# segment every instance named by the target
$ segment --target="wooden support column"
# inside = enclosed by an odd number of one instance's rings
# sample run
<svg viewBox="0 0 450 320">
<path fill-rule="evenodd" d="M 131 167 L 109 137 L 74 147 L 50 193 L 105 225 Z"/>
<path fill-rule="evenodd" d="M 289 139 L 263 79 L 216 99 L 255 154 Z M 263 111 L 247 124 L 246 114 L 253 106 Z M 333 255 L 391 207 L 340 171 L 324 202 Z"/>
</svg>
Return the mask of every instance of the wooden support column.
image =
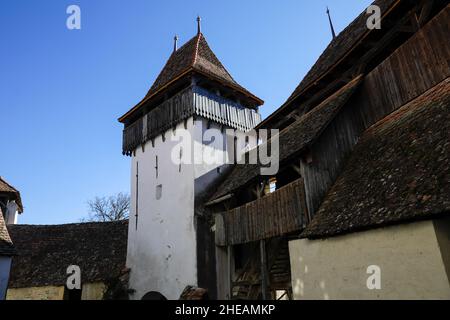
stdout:
<svg viewBox="0 0 450 320">
<path fill-rule="evenodd" d="M 269 294 L 267 288 L 268 290 L 268 277 L 267 262 L 266 247 L 266 243 L 265 239 L 261 240 L 260 241 L 260 246 L 261 266 L 261 283 L 262 299 L 264 300 L 268 300 Z"/>
<path fill-rule="evenodd" d="M 268 279 L 267 260 L 266 247 L 266 243 L 265 239 L 261 239 L 263 240 L 260 240 L 260 251 L 261 273 L 261 285 L 262 299 L 264 300 L 268 300 L 268 296 L 269 296 L 267 291 L 268 285 Z M 266 183 L 266 181 L 265 181 L 259 185 L 257 185 L 256 190 L 256 195 L 259 200 L 263 195 L 263 193 Z"/>
<path fill-rule="evenodd" d="M 233 246 L 229 245 L 227 247 L 227 280 L 229 285 L 228 286 L 228 300 L 231 300 L 232 298 L 233 281 L 232 276 L 232 247 Z"/>
</svg>

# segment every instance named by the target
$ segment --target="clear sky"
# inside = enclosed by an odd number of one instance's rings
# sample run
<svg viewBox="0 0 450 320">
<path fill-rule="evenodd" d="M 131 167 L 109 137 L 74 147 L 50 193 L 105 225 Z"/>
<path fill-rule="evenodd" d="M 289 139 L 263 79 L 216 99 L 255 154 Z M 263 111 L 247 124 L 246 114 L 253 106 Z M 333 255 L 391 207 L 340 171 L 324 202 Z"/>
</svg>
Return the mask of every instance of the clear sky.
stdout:
<svg viewBox="0 0 450 320">
<path fill-rule="evenodd" d="M 289 0 L 279 1 L 245 0 L 161 1 L 139 0 L 2 0 L 0 4 L 0 123 L 1 137 L 0 175 L 21 191 L 25 212 L 19 219 L 19 223 L 36 224 L 51 224 L 77 222 L 88 215 L 86 201 L 96 196 L 106 196 L 120 192 L 129 192 L 130 159 L 121 155 L 121 141 L 122 127 L 116 120 L 144 96 L 171 53 L 174 33 L 179 35 L 181 45 L 196 34 L 196 14 L 202 15 L 202 30 L 214 52 L 237 81 L 266 102 L 260 111 L 265 118 L 284 102 L 332 39 L 325 8 L 329 6 L 338 33 L 370 4 L 372 0 Z M 66 9 L 71 3 L 81 7 L 81 30 L 67 30 L 66 25 Z"/>
</svg>

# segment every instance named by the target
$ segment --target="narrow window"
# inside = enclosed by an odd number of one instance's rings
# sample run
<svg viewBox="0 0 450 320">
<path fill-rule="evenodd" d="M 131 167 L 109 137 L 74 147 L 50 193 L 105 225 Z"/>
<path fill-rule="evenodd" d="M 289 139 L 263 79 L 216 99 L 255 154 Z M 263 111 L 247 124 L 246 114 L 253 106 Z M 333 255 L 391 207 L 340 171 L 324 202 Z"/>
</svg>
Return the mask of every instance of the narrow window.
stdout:
<svg viewBox="0 0 450 320">
<path fill-rule="evenodd" d="M 139 162 L 136 162 L 136 197 L 135 202 L 136 200 L 135 215 L 135 227 L 137 231 L 138 223 L 138 208 L 139 210 L 138 204 L 139 196 L 138 198 L 139 192 Z"/>
<path fill-rule="evenodd" d="M 156 198 L 157 200 L 161 199 L 162 195 L 162 184 L 158 185 L 156 187 Z"/>
<path fill-rule="evenodd" d="M 179 172 L 181 172 L 181 163 L 183 154 L 183 150 L 181 146 L 180 148 L 179 157 Z"/>
<path fill-rule="evenodd" d="M 269 185 L 269 189 L 270 193 L 272 193 L 276 191 L 277 186 L 277 182 L 276 178 L 272 178 L 271 180 L 270 178 Z"/>
<path fill-rule="evenodd" d="M 155 168 L 156 178 L 158 178 L 158 156 L 156 156 L 155 164 Z"/>
<path fill-rule="evenodd" d="M 237 137 L 234 137 L 233 148 L 234 156 L 233 154 L 234 159 L 232 160 L 234 160 L 233 164 L 237 164 L 237 158 L 238 160 L 237 156 L 238 158 L 237 153 Z"/>
<path fill-rule="evenodd" d="M 269 179 L 268 184 L 266 184 L 264 192 L 266 194 L 272 193 L 276 191 L 277 187 L 277 181 L 275 177 Z"/>
</svg>

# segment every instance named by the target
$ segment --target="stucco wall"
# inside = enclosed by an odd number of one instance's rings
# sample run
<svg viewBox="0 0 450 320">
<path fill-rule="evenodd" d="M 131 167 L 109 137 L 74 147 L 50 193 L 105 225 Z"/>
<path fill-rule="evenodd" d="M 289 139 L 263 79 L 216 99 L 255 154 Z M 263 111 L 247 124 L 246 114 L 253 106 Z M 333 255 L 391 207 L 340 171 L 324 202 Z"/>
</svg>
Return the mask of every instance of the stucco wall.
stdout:
<svg viewBox="0 0 450 320">
<path fill-rule="evenodd" d="M 11 263 L 11 257 L 4 256 L 0 256 L 0 300 L 2 300 L 5 298 L 8 285 L 10 271 Z M 1 215 L 1 210 L 0 213 Z"/>
<path fill-rule="evenodd" d="M 106 288 L 105 284 L 101 282 L 98 282 L 94 283 L 89 283 L 83 284 L 82 289 L 82 294 L 81 299 L 84 300 L 102 300 L 105 292 Z"/>
<path fill-rule="evenodd" d="M 155 138 L 153 147 L 150 141 L 146 143 L 144 152 L 141 148 L 136 149 L 136 155 L 132 157 L 131 174 L 131 205 L 128 238 L 127 265 L 130 269 L 130 288 L 136 290 L 129 298 L 136 299 L 141 299 L 144 294 L 150 291 L 155 291 L 159 292 L 169 299 L 177 299 L 186 285 L 196 285 L 196 270 L 195 231 L 193 221 L 194 193 L 194 171 L 192 166 L 182 165 L 180 173 L 178 166 L 171 161 L 171 150 L 179 143 L 170 140 L 171 131 L 167 131 L 164 142 L 161 135 Z M 138 221 L 136 229 L 136 176 L 137 162 L 139 167 L 138 208 Z M 162 185 L 162 195 L 160 199 L 156 199 L 156 189 L 158 185 Z M 189 132 L 193 134 L 193 122 L 191 118 L 187 123 Z M 156 156 L 158 156 L 158 177 L 156 177 Z M 182 123 L 176 128 L 184 128 Z"/>
<path fill-rule="evenodd" d="M 48 286 L 43 287 L 18 288 L 12 288 L 8 289 L 7 296 L 7 300 L 63 300 L 64 294 L 64 287 Z"/>
<path fill-rule="evenodd" d="M 130 269 L 130 288 L 136 290 L 129 298 L 140 299 L 149 291 L 157 291 L 169 299 L 178 299 L 186 285 L 198 285 L 197 270 L 196 233 L 194 221 L 194 200 L 196 192 L 195 187 L 195 180 L 209 173 L 208 179 L 199 179 L 197 188 L 203 190 L 207 188 L 201 181 L 212 181 L 221 174 L 215 169 L 229 159 L 230 145 L 226 144 L 225 131 L 221 132 L 219 125 L 210 122 L 209 129 L 215 129 L 214 138 L 208 137 L 205 142 L 204 134 L 208 127 L 207 120 L 200 118 L 187 120 L 187 129 L 192 140 L 190 148 L 183 147 L 183 157 L 191 156 L 191 164 L 182 164 L 180 169 L 179 165 L 172 162 L 171 153 L 179 154 L 179 141 L 172 141 L 173 130 L 168 130 L 165 134 L 165 141 L 161 134 L 154 139 L 154 147 L 151 141 L 147 142 L 144 148 L 137 148 L 132 158 L 131 173 L 131 206 L 128 238 L 127 265 Z M 213 150 L 224 161 L 220 163 L 207 163 L 203 161 L 205 155 L 212 154 Z M 138 221 L 136 229 L 136 179 L 137 163 L 139 168 L 138 207 Z M 161 185 L 162 195 L 158 200 L 156 196 L 156 187 Z M 245 139 L 239 139 L 237 148 L 244 148 Z M 179 123 L 176 129 L 184 129 L 184 123 Z M 156 177 L 156 156 L 158 156 L 158 174 Z M 249 140 L 249 145 L 256 145 L 256 141 Z"/>
<path fill-rule="evenodd" d="M 18 288 L 10 288 L 7 292 L 7 300 L 64 300 L 64 286 L 44 286 L 42 287 Z M 95 283 L 87 283 L 82 285 L 82 293 L 81 300 L 102 300 L 103 296 L 106 286 L 100 282 Z"/>
<path fill-rule="evenodd" d="M 322 240 L 309 240 L 305 239 L 290 241 L 289 248 L 291 261 L 292 285 L 295 299 L 450 299 L 450 287 L 443 260 L 434 227 L 433 221 L 424 221 L 345 235 Z M 369 276 L 366 269 L 372 265 L 380 266 L 381 272 L 381 289 L 369 290 L 366 283 Z"/>
</svg>

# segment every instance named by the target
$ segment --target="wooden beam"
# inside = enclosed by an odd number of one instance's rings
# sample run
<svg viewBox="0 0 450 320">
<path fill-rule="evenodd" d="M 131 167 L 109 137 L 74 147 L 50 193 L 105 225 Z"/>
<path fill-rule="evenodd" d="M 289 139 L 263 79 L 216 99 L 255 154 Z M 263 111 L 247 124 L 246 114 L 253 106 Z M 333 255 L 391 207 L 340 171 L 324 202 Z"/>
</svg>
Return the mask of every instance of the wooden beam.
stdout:
<svg viewBox="0 0 450 320">
<path fill-rule="evenodd" d="M 426 0 L 422 1 L 422 5 L 423 4 L 418 21 L 420 27 L 421 27 L 425 24 L 429 17 L 433 7 L 434 1 L 435 0 Z"/>
<path fill-rule="evenodd" d="M 291 166 L 294 171 L 296 171 L 301 177 L 301 171 L 300 166 L 293 164 Z"/>
<path fill-rule="evenodd" d="M 268 277 L 267 262 L 266 247 L 266 243 L 264 239 L 260 241 L 260 246 L 261 266 L 261 282 L 262 300 L 268 300 L 269 295 L 268 292 Z"/>
<path fill-rule="evenodd" d="M 232 246 L 228 245 L 227 248 L 227 270 L 228 288 L 228 299 L 231 300 L 232 298 L 232 288 L 233 290 L 232 283 L 233 283 L 232 278 Z"/>
</svg>

